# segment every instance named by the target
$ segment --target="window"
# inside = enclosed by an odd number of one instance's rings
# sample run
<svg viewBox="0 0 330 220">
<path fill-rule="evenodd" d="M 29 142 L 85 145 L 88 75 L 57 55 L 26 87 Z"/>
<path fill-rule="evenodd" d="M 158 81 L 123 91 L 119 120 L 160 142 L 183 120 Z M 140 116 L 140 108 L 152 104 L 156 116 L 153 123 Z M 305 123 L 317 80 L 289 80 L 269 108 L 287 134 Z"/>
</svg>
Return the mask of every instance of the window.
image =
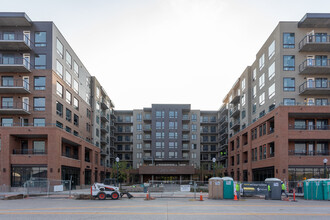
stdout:
<svg viewBox="0 0 330 220">
<path fill-rule="evenodd" d="M 79 84 L 74 78 L 73 83 L 73 88 L 76 93 L 79 94 Z"/>
<path fill-rule="evenodd" d="M 275 83 L 274 83 L 269 87 L 268 91 L 269 97 L 269 99 L 273 97 L 275 94 Z"/>
<path fill-rule="evenodd" d="M 197 148 L 197 144 L 192 144 L 191 147 L 192 150 L 196 150 Z"/>
<path fill-rule="evenodd" d="M 246 110 L 243 110 L 242 113 L 242 118 L 243 120 L 246 116 Z"/>
<path fill-rule="evenodd" d="M 79 68 L 78 64 L 74 61 L 73 64 L 73 68 L 74 72 L 78 77 L 79 75 Z"/>
<path fill-rule="evenodd" d="M 164 118 L 165 112 L 163 111 L 156 111 L 156 118 Z"/>
<path fill-rule="evenodd" d="M 66 91 L 66 102 L 70 104 L 71 104 L 71 94 L 67 89 Z"/>
<path fill-rule="evenodd" d="M 255 81 L 256 79 L 256 67 L 253 71 L 252 80 Z"/>
<path fill-rule="evenodd" d="M 255 113 L 256 111 L 257 104 L 255 102 L 252 107 L 252 113 Z"/>
<path fill-rule="evenodd" d="M 283 101 L 284 105 L 295 105 L 295 99 L 293 98 L 284 98 Z"/>
<path fill-rule="evenodd" d="M 177 158 L 177 152 L 169 152 L 169 158 Z"/>
<path fill-rule="evenodd" d="M 191 115 L 192 121 L 196 122 L 197 120 L 197 115 L 195 114 L 193 114 Z"/>
<path fill-rule="evenodd" d="M 90 96 L 87 92 L 86 95 L 85 100 L 88 105 L 90 105 Z"/>
<path fill-rule="evenodd" d="M 60 116 L 61 118 L 63 115 L 63 106 L 60 102 L 56 101 L 56 114 Z"/>
<path fill-rule="evenodd" d="M 48 46 L 46 44 L 46 32 L 35 32 L 35 47 L 44 47 Z"/>
<path fill-rule="evenodd" d="M 169 142 L 169 148 L 177 148 L 178 147 L 178 143 L 176 142 Z"/>
<path fill-rule="evenodd" d="M 296 129 L 300 129 L 305 130 L 306 128 L 306 122 L 307 121 L 303 120 L 296 119 L 294 123 L 294 128 Z"/>
<path fill-rule="evenodd" d="M 156 156 L 155 154 L 156 158 L 164 158 L 164 154 L 166 153 L 163 152 L 156 152 Z"/>
<path fill-rule="evenodd" d="M 63 77 L 63 66 L 57 59 L 56 61 L 56 72 L 62 79 Z"/>
<path fill-rule="evenodd" d="M 142 134 L 137 134 L 136 137 L 137 140 L 142 140 Z"/>
<path fill-rule="evenodd" d="M 46 82 L 46 77 L 40 76 L 35 76 L 34 79 L 34 90 L 45 90 Z"/>
<path fill-rule="evenodd" d="M 315 105 L 320 106 L 324 106 L 328 105 L 328 99 L 326 98 L 316 98 L 315 101 Z"/>
<path fill-rule="evenodd" d="M 265 74 L 262 74 L 259 78 L 259 89 L 263 88 L 263 87 L 265 83 Z"/>
<path fill-rule="evenodd" d="M 57 45 L 56 43 L 57 52 L 63 60 L 63 46 L 59 39 L 57 39 Z"/>
<path fill-rule="evenodd" d="M 169 132 L 169 139 L 177 139 L 177 132 Z"/>
<path fill-rule="evenodd" d="M 45 152 L 45 141 L 33 141 L 33 153 L 36 154 L 44 154 Z"/>
<path fill-rule="evenodd" d="M 286 71 L 294 71 L 295 69 L 295 56 L 293 55 L 284 55 L 283 58 L 283 70 Z"/>
<path fill-rule="evenodd" d="M 33 122 L 34 127 L 45 127 L 45 118 L 35 118 L 34 117 Z"/>
<path fill-rule="evenodd" d="M 70 122 L 72 121 L 72 114 L 71 109 L 70 111 L 67 107 L 66 109 L 66 120 Z"/>
<path fill-rule="evenodd" d="M 66 63 L 70 68 L 71 70 L 72 64 L 72 58 L 69 52 L 67 50 L 66 52 Z"/>
<path fill-rule="evenodd" d="M 177 116 L 178 112 L 176 111 L 169 111 L 169 118 L 177 118 Z"/>
<path fill-rule="evenodd" d="M 142 114 L 140 113 L 139 112 L 136 116 L 136 120 L 139 122 L 143 121 L 142 120 Z"/>
<path fill-rule="evenodd" d="M 142 129 L 142 124 L 137 124 L 136 126 L 136 130 L 139 131 L 143 130 Z"/>
<path fill-rule="evenodd" d="M 264 66 L 265 59 L 265 55 L 263 53 L 262 55 L 259 59 L 259 70 L 261 70 Z"/>
<path fill-rule="evenodd" d="M 40 55 L 36 55 L 35 58 L 35 69 L 46 69 L 46 55 L 42 54 L 38 54 Z"/>
<path fill-rule="evenodd" d="M 12 109 L 14 104 L 13 102 L 13 98 L 11 97 L 2 97 L 2 108 L 7 109 Z"/>
<path fill-rule="evenodd" d="M 268 74 L 269 80 L 272 79 L 275 75 L 275 63 L 274 61 L 271 65 L 270 67 L 269 65 Z"/>
<path fill-rule="evenodd" d="M 13 87 L 14 85 L 14 80 L 13 76 L 2 76 L 2 84 L 0 85 L 7 87 Z"/>
<path fill-rule="evenodd" d="M 293 33 L 283 33 L 283 48 L 295 48 L 295 34 Z"/>
<path fill-rule="evenodd" d="M 271 44 L 268 49 L 268 57 L 270 60 L 275 53 L 275 39 Z"/>
<path fill-rule="evenodd" d="M 164 139 L 164 135 L 165 137 L 164 133 L 165 132 L 156 132 L 156 139 Z"/>
<path fill-rule="evenodd" d="M 326 55 L 318 55 L 316 56 L 315 57 L 315 65 L 318 66 L 328 66 L 328 59 Z"/>
<path fill-rule="evenodd" d="M 71 86 L 72 80 L 71 74 L 67 71 L 66 70 L 65 79 L 66 83 L 70 86 Z"/>
<path fill-rule="evenodd" d="M 74 125 L 78 126 L 79 124 L 79 119 L 78 115 L 74 114 Z"/>
<path fill-rule="evenodd" d="M 169 129 L 177 129 L 177 122 L 171 122 L 170 120 L 169 125 Z"/>
<path fill-rule="evenodd" d="M 295 91 L 295 78 L 283 78 L 283 90 L 286 91 Z"/>
<path fill-rule="evenodd" d="M 3 37 L 4 40 L 15 40 L 15 33 L 13 32 L 4 32 Z"/>
<path fill-rule="evenodd" d="M 192 134 L 191 138 L 192 140 L 196 140 L 197 139 L 197 135 L 196 134 Z"/>
<path fill-rule="evenodd" d="M 245 92 L 242 96 L 242 101 L 241 99 L 242 105 L 243 106 L 244 106 L 246 101 L 246 99 Z"/>
<path fill-rule="evenodd" d="M 73 105 L 76 110 L 79 110 L 79 103 L 78 99 L 74 97 L 73 101 Z"/>
<path fill-rule="evenodd" d="M 245 78 L 244 78 L 241 83 L 241 86 L 242 92 L 245 88 Z"/>
<path fill-rule="evenodd" d="M 164 148 L 165 144 L 164 146 L 164 142 L 156 142 L 156 148 Z"/>
<path fill-rule="evenodd" d="M 9 127 L 13 126 L 13 118 L 2 118 L 1 121 L 1 126 L 5 127 Z"/>
<path fill-rule="evenodd" d="M 139 142 L 136 146 L 137 149 L 142 149 L 142 144 L 140 143 Z"/>
<path fill-rule="evenodd" d="M 45 98 L 43 97 L 34 97 L 34 111 L 45 111 Z"/>
<path fill-rule="evenodd" d="M 156 129 L 164 129 L 164 122 L 156 122 Z"/>
<path fill-rule="evenodd" d="M 263 92 L 259 97 L 259 105 L 263 105 L 265 102 L 265 92 Z"/>
<path fill-rule="evenodd" d="M 197 131 L 197 125 L 196 124 L 192 124 L 191 127 L 192 132 L 193 131 Z"/>
<path fill-rule="evenodd" d="M 256 84 L 253 88 L 252 93 L 253 98 L 257 97 L 256 96 Z"/>
<path fill-rule="evenodd" d="M 86 115 L 88 119 L 89 118 L 90 120 L 91 116 L 91 112 L 88 108 L 86 111 Z"/>
<path fill-rule="evenodd" d="M 56 91 L 57 95 L 59 95 L 62 99 L 63 97 L 63 86 L 59 83 L 57 81 Z"/>
<path fill-rule="evenodd" d="M 318 88 L 328 88 L 328 79 L 326 78 L 316 78 L 315 81 L 315 87 Z"/>
</svg>

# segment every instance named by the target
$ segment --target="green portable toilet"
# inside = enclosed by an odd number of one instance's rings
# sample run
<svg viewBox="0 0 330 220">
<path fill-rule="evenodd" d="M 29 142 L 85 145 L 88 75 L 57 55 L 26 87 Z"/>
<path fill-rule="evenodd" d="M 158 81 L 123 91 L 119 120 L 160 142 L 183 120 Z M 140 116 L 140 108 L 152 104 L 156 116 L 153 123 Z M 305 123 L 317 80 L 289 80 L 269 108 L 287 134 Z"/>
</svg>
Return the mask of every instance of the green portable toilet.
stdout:
<svg viewBox="0 0 330 220">
<path fill-rule="evenodd" d="M 313 191 L 312 199 L 315 200 L 324 200 L 323 185 L 323 180 L 321 179 L 314 179 L 314 181 L 312 183 L 312 193 Z"/>
<path fill-rule="evenodd" d="M 233 178 L 229 177 L 225 177 L 221 178 L 223 179 L 223 198 L 226 199 L 234 199 L 234 183 Z"/>
<path fill-rule="evenodd" d="M 312 198 L 312 188 L 311 184 L 312 185 L 310 180 L 308 179 L 309 180 L 305 180 L 303 184 L 304 188 L 304 199 L 309 200 L 313 199 Z"/>
<path fill-rule="evenodd" d="M 330 179 L 326 179 L 324 180 L 323 181 L 323 186 L 324 196 L 324 200 L 330 200 Z"/>
</svg>

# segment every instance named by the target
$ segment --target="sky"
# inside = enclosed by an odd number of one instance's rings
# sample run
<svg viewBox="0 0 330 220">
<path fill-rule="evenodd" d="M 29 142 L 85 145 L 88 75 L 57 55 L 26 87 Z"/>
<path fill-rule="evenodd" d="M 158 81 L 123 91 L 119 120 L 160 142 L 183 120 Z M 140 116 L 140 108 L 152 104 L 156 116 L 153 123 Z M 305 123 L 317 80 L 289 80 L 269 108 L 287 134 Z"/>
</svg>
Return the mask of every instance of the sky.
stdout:
<svg viewBox="0 0 330 220">
<path fill-rule="evenodd" d="M 299 21 L 307 13 L 330 13 L 330 1 L 326 0 L 248 0 L 92 0 L 58 0 L 54 1 L 36 0 L 25 1 L 21 0 L 2 1 L 0 5 L 0 12 L 26 12 L 32 21 L 53 21 L 71 46 L 91 75 L 96 76 L 114 103 L 117 110 L 141 109 L 156 104 L 191 104 L 192 109 L 211 110 L 216 110 L 221 107 L 222 101 L 245 68 L 253 63 L 259 50 L 276 26 L 279 21 Z"/>
</svg>

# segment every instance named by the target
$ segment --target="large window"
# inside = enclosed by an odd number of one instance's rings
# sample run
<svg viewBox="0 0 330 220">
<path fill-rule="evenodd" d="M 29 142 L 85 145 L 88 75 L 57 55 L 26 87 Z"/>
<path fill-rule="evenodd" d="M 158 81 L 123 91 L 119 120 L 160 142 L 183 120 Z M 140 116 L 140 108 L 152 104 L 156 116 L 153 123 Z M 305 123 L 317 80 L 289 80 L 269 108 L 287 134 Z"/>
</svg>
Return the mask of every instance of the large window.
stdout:
<svg viewBox="0 0 330 220">
<path fill-rule="evenodd" d="M 1 126 L 5 127 L 9 127 L 13 126 L 13 118 L 2 118 L 1 121 Z"/>
<path fill-rule="evenodd" d="M 56 72 L 62 79 L 63 77 L 63 66 L 57 59 L 56 61 Z"/>
<path fill-rule="evenodd" d="M 259 59 L 259 67 L 260 71 L 264 66 L 265 60 L 265 56 L 263 53 L 262 55 Z"/>
<path fill-rule="evenodd" d="M 57 81 L 56 90 L 57 95 L 59 95 L 62 99 L 63 97 L 63 86 L 58 82 Z"/>
<path fill-rule="evenodd" d="M 36 55 L 35 58 L 35 69 L 46 69 L 46 55 L 44 54 L 38 54 L 40 55 Z"/>
<path fill-rule="evenodd" d="M 263 88 L 263 87 L 265 83 L 265 74 L 262 74 L 259 78 L 259 89 Z"/>
<path fill-rule="evenodd" d="M 315 105 L 322 106 L 323 105 L 324 106 L 328 105 L 328 99 L 326 98 L 316 98 L 315 101 Z"/>
<path fill-rule="evenodd" d="M 73 105 L 76 110 L 80 109 L 79 108 L 79 103 L 78 99 L 74 97 L 73 101 Z"/>
<path fill-rule="evenodd" d="M 2 83 L 1 85 L 5 87 L 10 87 L 14 86 L 14 80 L 13 76 L 2 76 Z"/>
<path fill-rule="evenodd" d="M 45 90 L 46 84 L 46 77 L 40 76 L 35 76 L 34 79 L 34 90 Z"/>
<path fill-rule="evenodd" d="M 1 107 L 4 109 L 12 109 L 14 106 L 13 97 L 2 97 L 1 103 Z"/>
<path fill-rule="evenodd" d="M 66 91 L 66 102 L 70 104 L 71 104 L 72 100 L 72 95 L 71 94 L 67 89 Z"/>
<path fill-rule="evenodd" d="M 70 122 L 72 121 L 72 114 L 71 109 L 70 111 L 67 107 L 66 109 L 66 120 Z"/>
<path fill-rule="evenodd" d="M 284 105 L 295 105 L 295 99 L 293 98 L 284 98 L 283 101 Z"/>
<path fill-rule="evenodd" d="M 263 92 L 259 97 L 259 105 L 263 105 L 265 102 L 265 93 Z"/>
<path fill-rule="evenodd" d="M 69 52 L 67 50 L 66 52 L 66 63 L 70 68 L 71 70 L 72 64 L 72 58 Z"/>
<path fill-rule="evenodd" d="M 295 91 L 295 78 L 283 78 L 283 90 L 286 91 Z"/>
<path fill-rule="evenodd" d="M 34 117 L 33 122 L 34 127 L 44 127 L 45 125 L 45 118 L 35 118 Z"/>
<path fill-rule="evenodd" d="M 275 75 L 275 62 L 274 62 L 269 66 L 268 73 L 269 80 L 272 79 Z"/>
<path fill-rule="evenodd" d="M 284 55 L 283 58 L 283 70 L 286 71 L 294 71 L 295 69 L 295 56 L 293 55 Z"/>
<path fill-rule="evenodd" d="M 63 115 L 63 106 L 60 102 L 56 101 L 56 114 L 60 116 L 61 118 Z"/>
<path fill-rule="evenodd" d="M 71 74 L 67 71 L 66 70 L 65 79 L 66 83 L 70 86 L 71 86 L 72 80 Z"/>
<path fill-rule="evenodd" d="M 57 39 L 57 45 L 56 43 L 57 52 L 61 57 L 62 59 L 63 57 L 63 49 L 64 51 L 62 43 L 58 40 L 60 39 Z"/>
<path fill-rule="evenodd" d="M 19 166 L 13 165 L 11 171 L 11 186 L 14 187 L 23 187 L 25 182 L 31 179 L 31 177 L 38 178 L 47 178 L 47 166 L 29 166 L 23 165 L 25 166 Z"/>
<path fill-rule="evenodd" d="M 295 34 L 293 33 L 283 33 L 283 48 L 295 48 Z"/>
<path fill-rule="evenodd" d="M 269 98 L 269 99 L 273 97 L 275 94 L 275 83 L 271 85 L 268 90 Z"/>
<path fill-rule="evenodd" d="M 73 88 L 76 93 L 79 94 L 79 84 L 74 78 L 73 83 Z"/>
<path fill-rule="evenodd" d="M 74 72 L 78 77 L 79 75 L 79 68 L 78 64 L 74 61 L 73 64 L 73 68 Z"/>
<path fill-rule="evenodd" d="M 45 152 L 45 141 L 33 141 L 33 153 L 36 154 L 44 154 Z"/>
<path fill-rule="evenodd" d="M 242 92 L 245 88 L 245 81 L 246 83 L 245 79 L 246 78 L 244 78 L 241 83 L 241 86 Z"/>
<path fill-rule="evenodd" d="M 46 44 L 47 41 L 46 40 L 46 32 L 35 32 L 35 47 L 44 47 L 48 46 Z"/>
<path fill-rule="evenodd" d="M 45 111 L 45 98 L 43 97 L 34 97 L 34 111 Z"/>
<path fill-rule="evenodd" d="M 75 114 L 74 115 L 74 125 L 79 126 L 79 116 Z"/>
<path fill-rule="evenodd" d="M 177 118 L 178 112 L 176 111 L 169 111 L 169 118 Z"/>
<path fill-rule="evenodd" d="M 252 93 L 252 97 L 255 98 L 256 96 L 256 90 L 257 92 L 256 88 L 256 84 L 253 88 Z"/>
<path fill-rule="evenodd" d="M 275 39 L 271 44 L 268 49 L 268 57 L 270 60 L 275 53 Z"/>
</svg>

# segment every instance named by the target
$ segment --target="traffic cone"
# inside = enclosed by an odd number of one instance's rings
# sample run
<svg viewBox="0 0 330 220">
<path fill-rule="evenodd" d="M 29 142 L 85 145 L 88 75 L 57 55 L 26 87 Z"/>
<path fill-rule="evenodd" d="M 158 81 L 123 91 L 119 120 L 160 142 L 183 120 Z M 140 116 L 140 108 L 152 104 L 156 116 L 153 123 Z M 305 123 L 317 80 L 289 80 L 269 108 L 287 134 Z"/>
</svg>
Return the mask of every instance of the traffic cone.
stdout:
<svg viewBox="0 0 330 220">
<path fill-rule="evenodd" d="M 200 193 L 200 201 L 204 201 L 203 200 L 202 190 Z"/>
<path fill-rule="evenodd" d="M 149 200 L 149 190 L 147 191 L 146 200 Z"/>
<path fill-rule="evenodd" d="M 235 190 L 234 197 L 234 201 L 238 201 L 237 196 L 237 194 Z"/>
</svg>

